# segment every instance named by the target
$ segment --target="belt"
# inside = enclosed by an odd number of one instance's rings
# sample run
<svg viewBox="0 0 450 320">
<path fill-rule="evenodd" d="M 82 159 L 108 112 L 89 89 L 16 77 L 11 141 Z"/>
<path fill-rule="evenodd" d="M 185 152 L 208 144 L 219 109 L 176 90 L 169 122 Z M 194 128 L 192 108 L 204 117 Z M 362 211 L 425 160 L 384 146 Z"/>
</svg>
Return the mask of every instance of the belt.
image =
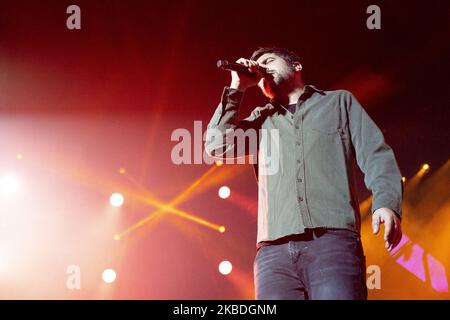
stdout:
<svg viewBox="0 0 450 320">
<path fill-rule="evenodd" d="M 298 234 L 289 235 L 275 240 L 266 241 L 262 241 L 257 244 L 257 245 L 258 250 L 261 246 L 272 245 L 277 245 L 287 243 L 290 241 L 310 241 L 319 238 L 324 234 L 327 232 L 327 228 L 316 228 L 312 229 L 305 229 L 304 233 Z"/>
</svg>

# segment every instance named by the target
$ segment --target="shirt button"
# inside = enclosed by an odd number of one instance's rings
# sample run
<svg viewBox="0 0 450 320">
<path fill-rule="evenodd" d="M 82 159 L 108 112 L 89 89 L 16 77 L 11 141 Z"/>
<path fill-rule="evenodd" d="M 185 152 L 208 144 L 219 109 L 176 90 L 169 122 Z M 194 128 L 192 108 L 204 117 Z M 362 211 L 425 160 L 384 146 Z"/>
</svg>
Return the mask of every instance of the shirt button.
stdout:
<svg viewBox="0 0 450 320">
<path fill-rule="evenodd" d="M 298 201 L 303 201 L 303 198 L 301 197 L 297 198 L 300 200 Z"/>
<path fill-rule="evenodd" d="M 294 127 L 297 129 L 301 128 L 297 125 Z"/>
<path fill-rule="evenodd" d="M 299 146 L 302 144 L 300 142 L 296 142 L 296 145 Z"/>
<path fill-rule="evenodd" d="M 302 180 L 301 178 L 300 178 L 298 178 L 298 182 L 300 182 L 301 184 Z"/>
<path fill-rule="evenodd" d="M 301 160 L 296 160 L 298 161 L 296 162 L 300 164 L 301 162 Z"/>
</svg>

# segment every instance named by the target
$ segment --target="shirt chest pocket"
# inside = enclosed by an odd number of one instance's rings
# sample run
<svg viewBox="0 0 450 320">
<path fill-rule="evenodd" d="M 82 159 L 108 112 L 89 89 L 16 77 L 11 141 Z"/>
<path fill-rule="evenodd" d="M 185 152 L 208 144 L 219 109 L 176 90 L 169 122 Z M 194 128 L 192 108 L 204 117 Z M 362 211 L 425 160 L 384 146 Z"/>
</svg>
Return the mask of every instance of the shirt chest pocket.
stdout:
<svg viewBox="0 0 450 320">
<path fill-rule="evenodd" d="M 319 110 L 311 117 L 310 122 L 310 128 L 313 132 L 317 133 L 321 133 L 327 135 L 331 135 L 341 133 L 342 129 L 341 130 L 341 125 L 340 116 L 338 110 L 333 106 L 325 106 Z"/>
<path fill-rule="evenodd" d="M 338 106 L 329 105 L 322 108 L 317 108 L 316 111 L 309 120 L 309 129 L 305 135 L 308 148 L 320 150 L 327 153 L 330 152 L 334 154 L 339 150 L 344 150 L 347 155 L 350 151 L 351 147 L 350 135 L 346 123 L 347 123 L 346 118 L 342 119 L 340 109 Z"/>
</svg>

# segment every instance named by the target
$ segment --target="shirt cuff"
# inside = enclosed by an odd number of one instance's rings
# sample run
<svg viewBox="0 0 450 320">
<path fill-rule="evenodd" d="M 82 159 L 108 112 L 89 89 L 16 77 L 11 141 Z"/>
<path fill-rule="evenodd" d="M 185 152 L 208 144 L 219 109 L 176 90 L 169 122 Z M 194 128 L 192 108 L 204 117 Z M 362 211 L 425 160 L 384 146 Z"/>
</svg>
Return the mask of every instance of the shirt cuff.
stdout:
<svg viewBox="0 0 450 320">
<path fill-rule="evenodd" d="M 384 197 L 385 198 L 381 198 L 373 199 L 372 206 L 372 213 L 374 213 L 377 209 L 382 208 L 388 208 L 394 211 L 401 221 L 402 216 L 402 212 L 401 203 L 393 199 L 388 198 Z"/>
</svg>

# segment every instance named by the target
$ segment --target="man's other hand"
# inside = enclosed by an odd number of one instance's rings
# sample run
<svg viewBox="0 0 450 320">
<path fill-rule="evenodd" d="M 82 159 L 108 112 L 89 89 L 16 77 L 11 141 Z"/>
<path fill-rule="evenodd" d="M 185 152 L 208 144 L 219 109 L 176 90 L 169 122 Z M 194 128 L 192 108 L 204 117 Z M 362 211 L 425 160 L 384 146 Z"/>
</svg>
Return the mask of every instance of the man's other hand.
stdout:
<svg viewBox="0 0 450 320">
<path fill-rule="evenodd" d="M 374 235 L 378 233 L 380 229 L 380 224 L 384 223 L 385 225 L 384 234 L 385 246 L 388 251 L 390 251 L 397 246 L 401 239 L 402 238 L 401 223 L 398 217 L 392 209 L 386 208 L 379 208 L 373 213 L 372 218 L 372 226 Z"/>
</svg>

